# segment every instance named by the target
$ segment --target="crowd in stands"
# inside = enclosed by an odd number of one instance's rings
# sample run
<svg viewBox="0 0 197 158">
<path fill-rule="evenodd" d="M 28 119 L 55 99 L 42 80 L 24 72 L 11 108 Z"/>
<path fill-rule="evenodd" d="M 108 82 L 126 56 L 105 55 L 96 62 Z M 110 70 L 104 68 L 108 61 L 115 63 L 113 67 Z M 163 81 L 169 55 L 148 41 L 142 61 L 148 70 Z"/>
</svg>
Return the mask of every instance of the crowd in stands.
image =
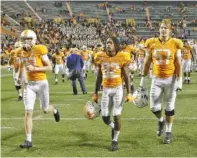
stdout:
<svg viewBox="0 0 197 158">
<path fill-rule="evenodd" d="M 88 21 L 84 16 L 82 12 L 80 14 L 80 18 L 75 18 L 75 14 L 73 17 L 75 19 L 64 20 L 60 19 L 60 21 L 52 20 L 36 22 L 27 12 L 23 11 L 20 13 L 16 13 L 10 16 L 14 19 L 24 19 L 20 23 L 21 30 L 28 28 L 33 30 L 37 33 L 38 43 L 47 45 L 50 53 L 52 53 L 57 47 L 62 48 L 62 47 L 66 48 L 72 45 L 76 45 L 79 48 L 85 45 L 92 48 L 96 45 L 100 43 L 104 43 L 104 39 L 108 33 L 115 32 L 119 37 L 128 39 L 128 42 L 132 42 L 136 31 L 139 26 L 136 23 L 134 18 L 132 23 L 125 20 L 114 20 L 113 17 L 111 22 L 108 22 L 101 20 L 98 18 L 96 22 Z M 184 19 L 173 22 L 174 31 L 174 35 L 182 38 L 186 38 L 186 34 L 190 34 L 190 32 L 184 30 L 186 22 L 186 18 Z M 8 52 L 11 50 L 14 44 L 18 39 L 16 36 L 11 36 L 5 35 L 1 37 L 6 42 L 2 42 L 1 49 L 1 53 Z M 152 31 L 158 30 L 159 25 L 160 24 L 156 21 L 151 20 L 151 14 L 149 20 L 145 19 L 146 23 L 144 27 L 148 28 Z M 119 12 L 117 13 L 126 12 L 122 8 L 113 6 L 105 2 L 97 5 L 98 8 L 105 9 L 106 6 L 112 9 L 110 10 L 115 10 L 114 13 Z M 5 19 L 5 14 L 2 14 L 2 20 L 1 22 L 3 26 L 10 26 L 9 22 Z M 184 14 L 187 10 L 186 6 L 181 5 L 176 11 L 180 12 Z M 133 5 L 129 7 L 131 11 L 142 9 L 146 9 L 146 5 L 140 8 Z M 166 6 L 166 13 L 172 8 Z M 191 23 L 197 23 L 196 18 Z M 14 31 L 13 27 L 11 31 L 15 32 Z M 142 36 L 137 39 L 143 38 Z M 157 34 L 155 32 L 155 37 Z"/>
</svg>

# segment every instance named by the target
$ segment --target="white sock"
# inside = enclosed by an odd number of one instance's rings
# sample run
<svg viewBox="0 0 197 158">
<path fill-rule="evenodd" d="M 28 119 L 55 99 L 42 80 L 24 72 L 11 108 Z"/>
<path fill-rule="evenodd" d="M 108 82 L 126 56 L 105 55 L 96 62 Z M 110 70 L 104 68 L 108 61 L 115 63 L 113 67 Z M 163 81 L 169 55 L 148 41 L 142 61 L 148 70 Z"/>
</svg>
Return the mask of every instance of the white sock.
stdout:
<svg viewBox="0 0 197 158">
<path fill-rule="evenodd" d="M 190 77 L 188 77 L 188 80 L 190 80 Z"/>
<path fill-rule="evenodd" d="M 58 79 L 55 79 L 55 82 L 58 82 Z"/>
<path fill-rule="evenodd" d="M 26 134 L 26 140 L 31 142 L 32 140 L 32 134 Z"/>
<path fill-rule="evenodd" d="M 170 123 L 166 122 L 166 132 L 171 132 L 172 130 L 172 123 Z"/>
<path fill-rule="evenodd" d="M 112 128 L 114 128 L 114 122 L 112 122 L 108 125 Z"/>
<path fill-rule="evenodd" d="M 57 109 L 55 107 L 53 112 L 54 112 L 55 115 L 57 113 Z"/>
<path fill-rule="evenodd" d="M 22 96 L 22 89 L 19 89 L 18 92 L 19 96 Z"/>
<path fill-rule="evenodd" d="M 162 121 L 164 120 L 162 116 L 160 119 L 159 117 L 159 122 L 164 122 Z"/>
<path fill-rule="evenodd" d="M 118 131 L 114 130 L 114 136 L 113 141 L 118 141 L 118 136 L 119 138 L 120 131 Z"/>
</svg>

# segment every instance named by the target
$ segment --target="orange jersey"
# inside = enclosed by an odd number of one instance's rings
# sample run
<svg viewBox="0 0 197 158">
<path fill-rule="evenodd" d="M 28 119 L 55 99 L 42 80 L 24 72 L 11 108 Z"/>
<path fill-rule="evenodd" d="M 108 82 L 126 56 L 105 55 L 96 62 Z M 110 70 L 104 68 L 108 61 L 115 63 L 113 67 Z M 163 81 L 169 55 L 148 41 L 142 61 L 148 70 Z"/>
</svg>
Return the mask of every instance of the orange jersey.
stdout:
<svg viewBox="0 0 197 158">
<path fill-rule="evenodd" d="M 43 67 L 44 65 L 42 61 L 42 60 L 41 56 L 43 55 L 47 55 L 48 51 L 47 47 L 44 45 L 34 45 L 31 50 L 32 51 L 26 52 L 25 50 L 24 52 L 22 48 L 20 48 L 16 49 L 17 56 L 22 53 L 23 53 L 22 58 L 22 60 L 23 66 L 32 65 L 36 67 Z M 27 72 L 27 74 L 28 80 L 33 81 L 37 81 L 46 79 L 46 72 L 38 71 L 34 72 Z"/>
<path fill-rule="evenodd" d="M 187 47 L 183 47 L 182 52 L 182 57 L 184 60 L 188 60 L 192 58 L 191 52 L 192 48 L 193 47 L 189 46 Z"/>
<path fill-rule="evenodd" d="M 145 43 L 145 47 L 149 49 L 149 52 L 151 56 L 153 64 L 153 75 L 157 77 L 164 78 L 166 78 L 172 76 L 174 73 L 175 67 L 174 63 L 176 54 L 177 55 L 178 50 L 183 48 L 183 42 L 180 40 L 175 38 L 171 38 L 164 44 L 161 43 L 159 39 L 160 38 L 149 38 Z"/>
<path fill-rule="evenodd" d="M 129 53 L 122 51 L 121 51 L 116 54 L 116 55 L 112 57 L 108 56 L 106 52 L 100 52 L 96 53 L 94 59 L 94 63 L 101 66 L 101 68 L 103 79 L 103 86 L 106 87 L 116 87 L 122 84 L 121 69 L 124 66 L 129 64 L 131 59 Z"/>
<path fill-rule="evenodd" d="M 90 52 L 89 50 L 82 50 L 80 53 L 82 57 L 83 60 L 86 61 L 88 60 Z"/>
<path fill-rule="evenodd" d="M 64 53 L 62 52 L 58 53 L 60 54 L 54 53 L 52 56 L 52 58 L 55 59 L 55 63 L 58 64 L 63 64 L 65 62 L 63 61 Z"/>
</svg>

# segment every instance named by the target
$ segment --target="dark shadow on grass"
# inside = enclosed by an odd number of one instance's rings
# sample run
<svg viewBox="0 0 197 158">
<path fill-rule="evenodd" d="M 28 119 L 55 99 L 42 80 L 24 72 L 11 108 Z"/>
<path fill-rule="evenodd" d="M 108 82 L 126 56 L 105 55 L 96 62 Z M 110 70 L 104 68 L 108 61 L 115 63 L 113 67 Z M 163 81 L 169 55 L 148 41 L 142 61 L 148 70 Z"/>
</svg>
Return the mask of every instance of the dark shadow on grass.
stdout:
<svg viewBox="0 0 197 158">
<path fill-rule="evenodd" d="M 6 97 L 1 98 L 1 102 L 10 100 L 17 101 L 17 100 L 16 96 L 13 96 L 9 97 L 6 98 Z"/>
<path fill-rule="evenodd" d="M 76 142 L 72 144 L 74 145 L 70 144 L 68 145 L 71 146 L 76 146 L 76 145 L 81 147 L 85 147 L 96 148 L 109 149 L 109 146 L 111 142 L 109 138 L 109 140 L 105 140 L 101 138 L 98 138 L 98 139 L 95 137 L 97 139 L 93 140 L 91 138 L 90 133 L 86 132 L 70 132 L 70 135 L 72 135 L 81 139 Z M 103 142 L 102 145 L 97 142 L 101 141 Z"/>
</svg>

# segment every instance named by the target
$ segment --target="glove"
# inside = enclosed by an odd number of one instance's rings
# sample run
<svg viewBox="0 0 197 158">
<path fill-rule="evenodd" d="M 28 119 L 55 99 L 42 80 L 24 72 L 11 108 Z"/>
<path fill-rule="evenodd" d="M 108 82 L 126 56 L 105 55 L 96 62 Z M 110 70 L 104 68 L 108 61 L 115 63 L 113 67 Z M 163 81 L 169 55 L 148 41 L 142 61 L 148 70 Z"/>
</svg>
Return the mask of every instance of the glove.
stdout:
<svg viewBox="0 0 197 158">
<path fill-rule="evenodd" d="M 146 88 L 145 80 L 147 79 L 143 76 L 142 78 L 141 76 L 140 87 L 144 89 Z"/>
<path fill-rule="evenodd" d="M 125 98 L 125 102 L 130 103 L 132 100 L 132 94 L 130 93 L 129 92 Z"/>
<path fill-rule="evenodd" d="M 98 94 L 96 94 L 94 93 L 92 97 L 92 100 L 97 103 L 98 103 Z"/>
<path fill-rule="evenodd" d="M 8 67 L 8 71 L 11 71 L 11 67 L 9 65 Z"/>
<path fill-rule="evenodd" d="M 176 80 L 176 91 L 181 91 L 182 89 L 182 77 L 178 77 Z"/>
</svg>

